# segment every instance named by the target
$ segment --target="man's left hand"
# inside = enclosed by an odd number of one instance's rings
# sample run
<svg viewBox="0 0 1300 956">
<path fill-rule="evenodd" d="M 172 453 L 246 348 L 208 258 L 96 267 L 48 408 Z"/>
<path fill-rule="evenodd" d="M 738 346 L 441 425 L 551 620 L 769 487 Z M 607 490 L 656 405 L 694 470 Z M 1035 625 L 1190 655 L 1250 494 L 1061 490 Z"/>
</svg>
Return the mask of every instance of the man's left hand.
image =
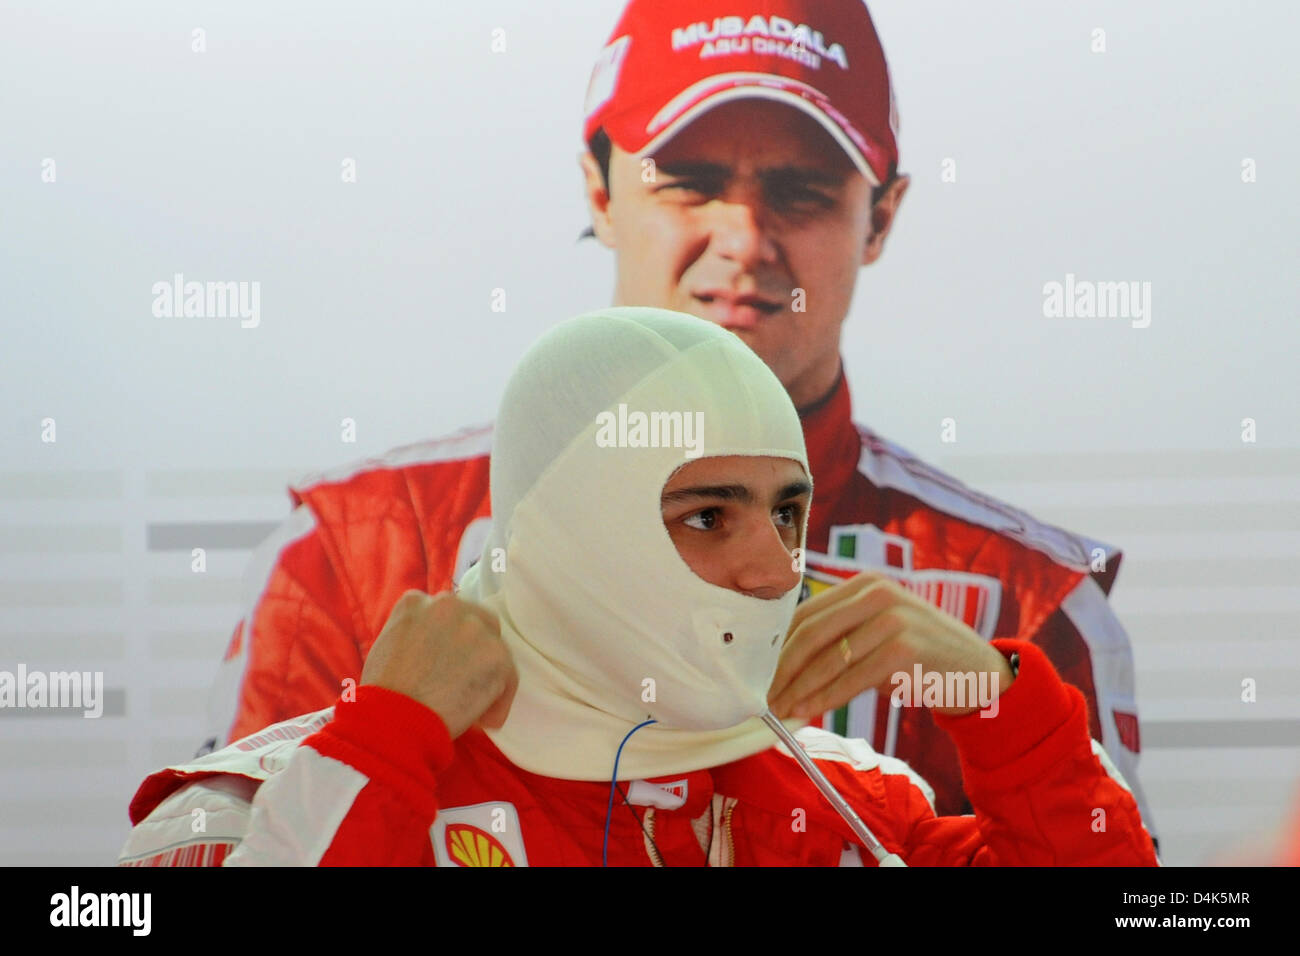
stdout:
<svg viewBox="0 0 1300 956">
<path fill-rule="evenodd" d="M 1015 680 L 1008 661 L 973 629 L 882 575 L 866 571 L 801 603 L 795 613 L 768 699 L 775 716 L 809 718 L 837 708 L 871 688 L 889 692 L 892 675 L 903 672 L 911 679 L 915 664 L 920 663 L 923 673 L 986 672 L 996 675 L 996 682 L 990 680 L 994 698 Z M 977 710 L 979 705 L 934 707 L 936 713 L 958 716 Z"/>
</svg>

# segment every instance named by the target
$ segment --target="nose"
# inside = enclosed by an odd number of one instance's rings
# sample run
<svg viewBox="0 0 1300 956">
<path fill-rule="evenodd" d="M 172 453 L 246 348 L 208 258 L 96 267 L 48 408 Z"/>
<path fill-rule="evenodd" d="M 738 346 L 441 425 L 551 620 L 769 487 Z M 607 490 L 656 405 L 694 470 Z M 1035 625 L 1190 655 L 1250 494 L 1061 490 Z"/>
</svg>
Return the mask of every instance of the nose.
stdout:
<svg viewBox="0 0 1300 956">
<path fill-rule="evenodd" d="M 714 246 L 722 258 L 735 262 L 741 270 L 748 271 L 758 264 L 775 259 L 775 245 L 769 233 L 767 217 L 759 199 L 747 196 L 737 196 L 718 201 L 711 232 Z"/>
<path fill-rule="evenodd" d="M 798 584 L 801 578 L 797 558 L 787 548 L 779 529 L 769 521 L 759 520 L 734 542 L 736 562 L 733 589 L 761 599 L 773 600 L 781 597 Z"/>
</svg>

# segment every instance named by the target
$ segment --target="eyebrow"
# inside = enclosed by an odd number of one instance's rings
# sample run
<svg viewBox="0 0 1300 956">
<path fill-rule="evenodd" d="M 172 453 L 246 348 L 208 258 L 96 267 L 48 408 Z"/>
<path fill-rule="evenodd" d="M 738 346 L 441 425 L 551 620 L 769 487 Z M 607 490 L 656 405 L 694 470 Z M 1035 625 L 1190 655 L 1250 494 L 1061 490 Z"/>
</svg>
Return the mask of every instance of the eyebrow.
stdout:
<svg viewBox="0 0 1300 956">
<path fill-rule="evenodd" d="M 847 177 L 847 173 L 838 173 L 817 168 L 798 166 L 783 166 L 763 170 L 760 174 L 760 178 L 767 182 L 796 181 L 815 185 L 832 186 L 842 186 Z"/>
<path fill-rule="evenodd" d="M 800 182 L 831 187 L 842 186 L 847 175 L 812 167 L 792 165 L 763 169 L 758 176 L 766 183 L 777 182 Z M 732 173 L 732 168 L 723 164 L 701 161 L 683 160 L 659 163 L 658 169 L 670 176 L 723 179 L 728 178 Z"/>
<path fill-rule="evenodd" d="M 756 497 L 749 487 L 742 485 L 715 485 L 690 487 L 664 493 L 661 497 L 661 507 L 686 501 L 704 499 L 735 501 L 742 504 L 752 504 Z M 796 481 L 781 488 L 775 499 L 780 501 L 812 493 L 811 485 L 805 481 Z"/>
</svg>

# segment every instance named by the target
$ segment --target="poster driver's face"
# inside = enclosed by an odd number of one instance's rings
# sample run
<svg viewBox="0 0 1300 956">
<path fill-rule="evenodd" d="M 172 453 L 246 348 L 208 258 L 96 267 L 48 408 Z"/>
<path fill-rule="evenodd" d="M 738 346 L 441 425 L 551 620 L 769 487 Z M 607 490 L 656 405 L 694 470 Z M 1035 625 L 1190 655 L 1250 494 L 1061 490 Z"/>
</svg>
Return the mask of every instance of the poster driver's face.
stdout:
<svg viewBox="0 0 1300 956">
<path fill-rule="evenodd" d="M 590 155 L 583 158 L 596 236 L 617 252 L 616 304 L 660 307 L 697 315 L 732 330 L 772 368 L 800 408 L 818 399 L 834 384 L 838 369 L 840 327 L 848 311 L 858 268 L 873 260 L 871 185 L 819 123 L 795 108 L 767 100 L 749 99 L 725 104 L 703 114 L 655 152 L 652 165 L 613 146 L 607 195 Z"/>
</svg>

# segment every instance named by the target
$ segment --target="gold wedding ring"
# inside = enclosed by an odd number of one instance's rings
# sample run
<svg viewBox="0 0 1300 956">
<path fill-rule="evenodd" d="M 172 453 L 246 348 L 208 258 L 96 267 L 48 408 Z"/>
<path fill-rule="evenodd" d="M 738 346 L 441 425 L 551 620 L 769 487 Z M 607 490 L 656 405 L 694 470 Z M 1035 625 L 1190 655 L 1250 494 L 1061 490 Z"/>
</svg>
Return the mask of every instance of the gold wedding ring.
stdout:
<svg viewBox="0 0 1300 956">
<path fill-rule="evenodd" d="M 842 637 L 839 643 L 840 649 L 845 662 L 846 668 L 852 661 L 852 652 L 846 637 Z"/>
</svg>

